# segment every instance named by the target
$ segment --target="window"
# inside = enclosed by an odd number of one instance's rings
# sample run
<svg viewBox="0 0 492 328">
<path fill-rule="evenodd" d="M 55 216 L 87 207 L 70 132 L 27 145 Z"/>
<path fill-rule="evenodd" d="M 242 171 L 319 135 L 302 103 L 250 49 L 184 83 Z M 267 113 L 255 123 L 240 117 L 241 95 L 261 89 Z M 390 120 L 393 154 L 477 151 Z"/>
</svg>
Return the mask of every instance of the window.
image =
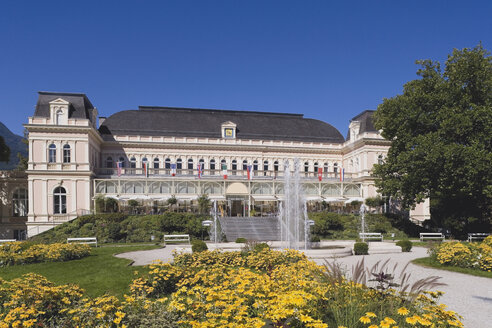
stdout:
<svg viewBox="0 0 492 328">
<path fill-rule="evenodd" d="M 237 167 L 237 162 L 236 160 L 232 160 L 232 168 L 231 166 L 232 174 L 235 175 L 236 175 Z"/>
<path fill-rule="evenodd" d="M 383 164 L 383 155 L 379 155 L 378 158 L 378 164 L 381 165 Z"/>
<path fill-rule="evenodd" d="M 215 174 L 215 171 L 214 171 L 216 167 L 215 166 L 215 160 L 213 159 L 211 160 L 210 161 L 210 174 L 213 175 Z"/>
<path fill-rule="evenodd" d="M 268 169 L 269 171 L 269 163 L 266 159 L 263 164 L 264 164 L 263 168 L 264 174 L 265 177 L 267 174 Z"/>
<path fill-rule="evenodd" d="M 187 163 L 188 173 L 189 175 L 193 175 L 193 159 L 188 159 L 188 165 Z"/>
<path fill-rule="evenodd" d="M 182 161 L 179 157 L 179 159 L 177 159 L 177 169 L 182 169 Z"/>
<path fill-rule="evenodd" d="M 198 165 L 201 165 L 202 171 L 201 175 L 202 174 L 203 176 L 205 168 L 204 162 L 204 159 L 200 159 L 198 163 L 200 164 Z"/>
<path fill-rule="evenodd" d="M 136 158 L 134 157 L 133 156 L 130 160 L 130 168 L 136 168 Z"/>
<path fill-rule="evenodd" d="M 222 170 L 224 166 L 225 166 L 227 170 L 227 164 L 225 159 L 222 159 L 221 161 L 221 165 L 220 169 Z"/>
<path fill-rule="evenodd" d="M 142 168 L 144 168 L 144 164 L 147 164 L 148 162 L 148 160 L 145 156 L 142 160 Z"/>
<path fill-rule="evenodd" d="M 121 167 L 125 167 L 125 158 L 124 157 L 120 157 L 119 160 L 119 162 L 123 163 L 121 165 Z"/>
<path fill-rule="evenodd" d="M 21 188 L 16 190 L 13 194 L 12 200 L 13 210 L 13 217 L 27 216 L 28 212 L 28 197 L 27 190 L 23 188 Z"/>
<path fill-rule="evenodd" d="M 171 160 L 168 158 L 166 158 L 164 162 L 165 169 L 170 169 L 171 167 Z"/>
<path fill-rule="evenodd" d="M 314 165 L 314 172 L 317 173 L 318 171 L 318 166 L 319 168 L 318 162 L 315 162 Z"/>
<path fill-rule="evenodd" d="M 255 160 L 253 162 L 253 172 L 254 170 L 253 174 L 255 175 L 258 173 L 256 173 L 258 170 L 258 162 L 259 161 Z"/>
<path fill-rule="evenodd" d="M 159 158 L 154 158 L 153 164 L 153 168 L 155 169 L 159 169 Z"/>
<path fill-rule="evenodd" d="M 243 170 L 247 170 L 247 160 L 243 160 L 243 165 L 242 166 Z"/>
<path fill-rule="evenodd" d="M 66 144 L 63 147 L 63 163 L 70 163 L 71 161 L 71 149 L 70 145 Z"/>
<path fill-rule="evenodd" d="M 54 144 L 50 144 L 49 147 L 49 163 L 55 163 L 56 161 L 56 145 Z"/>
<path fill-rule="evenodd" d="M 106 167 L 108 168 L 112 168 L 113 166 L 113 160 L 111 156 L 109 156 L 108 158 L 107 156 L 106 163 Z"/>
<path fill-rule="evenodd" d="M 62 187 L 58 187 L 54 189 L 53 199 L 54 205 L 54 214 L 65 214 L 67 213 L 66 204 L 66 192 L 64 188 Z"/>
<path fill-rule="evenodd" d="M 337 177 L 338 173 L 338 163 L 334 163 L 333 170 L 333 171 L 335 174 L 335 178 Z"/>
<path fill-rule="evenodd" d="M 309 164 L 310 163 L 306 162 L 304 164 L 304 172 L 307 173 L 308 173 L 309 169 Z"/>
<path fill-rule="evenodd" d="M 280 162 L 276 161 L 274 163 L 274 171 L 277 172 L 279 171 L 279 163 Z"/>
<path fill-rule="evenodd" d="M 327 173 L 329 169 L 329 164 L 328 163 L 324 163 L 324 173 Z"/>
<path fill-rule="evenodd" d="M 54 124 L 58 125 L 62 124 L 63 119 L 62 115 L 63 117 L 63 112 L 62 110 L 58 110 L 56 113 L 56 123 Z"/>
</svg>

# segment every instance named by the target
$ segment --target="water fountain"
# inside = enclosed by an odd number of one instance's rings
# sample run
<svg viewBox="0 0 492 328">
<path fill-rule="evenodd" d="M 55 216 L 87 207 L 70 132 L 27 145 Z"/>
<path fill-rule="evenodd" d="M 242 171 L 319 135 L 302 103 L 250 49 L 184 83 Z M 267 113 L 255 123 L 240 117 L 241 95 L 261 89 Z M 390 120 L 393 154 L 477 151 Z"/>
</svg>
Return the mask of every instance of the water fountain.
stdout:
<svg viewBox="0 0 492 328">
<path fill-rule="evenodd" d="M 283 248 L 296 249 L 307 249 L 309 242 L 309 223 L 307 215 L 307 208 L 303 190 L 300 181 L 300 163 L 298 159 L 294 159 L 294 170 L 291 174 L 289 162 L 285 160 L 284 167 L 284 200 L 280 207 L 279 214 L 279 221 L 281 229 L 281 240 Z"/>
</svg>

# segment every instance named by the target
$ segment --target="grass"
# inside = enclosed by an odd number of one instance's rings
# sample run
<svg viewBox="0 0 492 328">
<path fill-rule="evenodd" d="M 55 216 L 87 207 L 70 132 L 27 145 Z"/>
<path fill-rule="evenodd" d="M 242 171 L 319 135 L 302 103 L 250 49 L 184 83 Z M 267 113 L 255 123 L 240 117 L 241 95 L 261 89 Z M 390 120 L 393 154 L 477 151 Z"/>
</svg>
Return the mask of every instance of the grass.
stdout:
<svg viewBox="0 0 492 328">
<path fill-rule="evenodd" d="M 26 273 L 33 272 L 44 276 L 49 280 L 57 284 L 77 284 L 86 291 L 86 295 L 93 297 L 102 295 L 106 293 L 122 298 L 125 293 L 129 294 L 129 286 L 134 277 L 134 271 L 145 272 L 149 269 L 140 266 L 136 267 L 130 266 L 131 260 L 113 257 L 116 254 L 133 251 L 154 249 L 159 247 L 150 245 L 146 246 L 113 246 L 103 245 L 103 247 L 93 248 L 90 256 L 82 259 L 63 262 L 51 262 L 12 266 L 4 267 L 0 268 L 0 277 L 7 280 L 19 277 Z"/>
<path fill-rule="evenodd" d="M 444 270 L 472 275 L 481 277 L 492 278 L 492 272 L 489 272 L 476 269 L 456 267 L 454 266 L 446 266 L 441 264 L 434 261 L 429 257 L 421 258 L 412 260 L 412 263 L 426 267 L 429 267 L 437 269 Z"/>
</svg>

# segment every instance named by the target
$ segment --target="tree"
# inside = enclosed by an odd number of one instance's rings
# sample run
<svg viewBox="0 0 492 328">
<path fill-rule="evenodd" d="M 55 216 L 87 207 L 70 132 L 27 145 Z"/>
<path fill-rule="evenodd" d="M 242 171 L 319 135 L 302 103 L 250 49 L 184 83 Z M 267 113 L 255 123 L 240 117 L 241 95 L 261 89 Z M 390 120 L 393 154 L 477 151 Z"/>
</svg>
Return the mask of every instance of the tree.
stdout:
<svg viewBox="0 0 492 328">
<path fill-rule="evenodd" d="M 206 214 L 209 212 L 210 204 L 210 199 L 209 199 L 207 194 L 203 194 L 197 199 L 198 203 L 199 211 L 200 214 Z"/>
<path fill-rule="evenodd" d="M 10 155 L 10 150 L 8 146 L 7 146 L 3 137 L 1 135 L 0 137 L 0 162 L 3 162 L 8 163 Z"/>
<path fill-rule="evenodd" d="M 398 198 L 404 207 L 410 207 L 430 196 L 432 221 L 438 226 L 449 228 L 457 234 L 468 229 L 490 229 L 490 223 L 492 196 L 492 56 L 480 45 L 471 49 L 455 50 L 449 55 L 442 73 L 439 63 L 431 60 L 416 61 L 422 66 L 416 73 L 421 78 L 406 83 L 402 94 L 389 99 L 384 99 L 375 113 L 375 127 L 382 130 L 382 135 L 392 143 L 384 163 L 380 165 L 375 165 L 374 174 L 378 179 L 376 185 L 381 193 Z"/>
</svg>

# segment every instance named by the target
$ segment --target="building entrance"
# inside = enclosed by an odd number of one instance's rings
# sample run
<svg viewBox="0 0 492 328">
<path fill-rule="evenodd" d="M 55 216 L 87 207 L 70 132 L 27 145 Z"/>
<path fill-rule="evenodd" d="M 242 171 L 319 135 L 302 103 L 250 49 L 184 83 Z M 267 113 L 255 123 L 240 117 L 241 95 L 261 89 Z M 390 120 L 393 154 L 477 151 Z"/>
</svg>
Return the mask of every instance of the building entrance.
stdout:
<svg viewBox="0 0 492 328">
<path fill-rule="evenodd" d="M 229 216 L 233 217 L 240 216 L 246 216 L 247 214 L 247 200 L 246 198 L 238 197 L 228 197 L 228 212 Z"/>
</svg>

